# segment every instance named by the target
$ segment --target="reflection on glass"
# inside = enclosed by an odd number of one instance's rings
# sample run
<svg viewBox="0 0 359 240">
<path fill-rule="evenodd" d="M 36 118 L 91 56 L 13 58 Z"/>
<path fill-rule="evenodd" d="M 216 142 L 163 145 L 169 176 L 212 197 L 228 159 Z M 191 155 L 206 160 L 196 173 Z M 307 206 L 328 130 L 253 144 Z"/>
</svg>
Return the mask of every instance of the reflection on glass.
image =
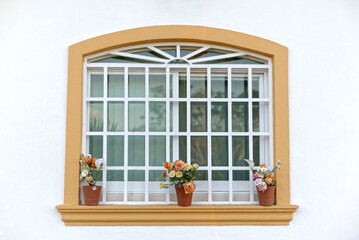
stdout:
<svg viewBox="0 0 359 240">
<path fill-rule="evenodd" d="M 143 102 L 129 102 L 128 113 L 128 131 L 140 131 L 144 132 L 145 130 L 145 103 Z"/>
<path fill-rule="evenodd" d="M 165 179 L 162 176 L 162 175 L 164 171 L 162 170 L 150 170 L 149 173 L 149 181 L 162 181 Z"/>
<path fill-rule="evenodd" d="M 234 170 L 233 173 L 233 181 L 249 181 L 249 171 L 247 170 Z"/>
<path fill-rule="evenodd" d="M 256 166 L 258 166 L 263 163 L 265 163 L 267 164 L 270 158 L 269 138 L 268 136 L 254 136 L 253 139 L 253 159 L 255 163 Z"/>
<path fill-rule="evenodd" d="M 263 95 L 262 91 L 261 93 L 260 90 L 260 84 L 259 77 L 252 77 L 252 97 L 255 98 L 259 98 L 260 96 L 261 95 Z M 264 96 L 261 96 L 262 97 Z"/>
<path fill-rule="evenodd" d="M 164 102 L 150 102 L 149 105 L 149 131 L 156 132 L 165 132 L 166 130 L 166 103 Z"/>
<path fill-rule="evenodd" d="M 103 97 L 104 87 L 104 79 L 103 74 L 91 74 L 90 77 L 90 97 Z"/>
<path fill-rule="evenodd" d="M 227 170 L 213 170 L 212 173 L 212 180 L 215 181 L 228 181 L 229 177 L 228 172 Z"/>
<path fill-rule="evenodd" d="M 128 181 L 145 181 L 145 171 L 143 170 L 129 170 L 128 173 Z"/>
<path fill-rule="evenodd" d="M 233 102 L 232 105 L 232 131 L 235 132 L 247 132 L 248 130 L 248 103 L 238 102 Z"/>
<path fill-rule="evenodd" d="M 204 181 L 208 180 L 208 171 L 204 170 L 197 170 L 196 173 L 197 173 L 196 180 L 199 181 Z"/>
<path fill-rule="evenodd" d="M 187 130 L 187 106 L 186 102 L 180 102 L 179 105 L 179 132 L 186 132 Z"/>
<path fill-rule="evenodd" d="M 145 97 L 145 75 L 143 74 L 129 74 L 128 79 L 128 96 L 131 97 Z"/>
<path fill-rule="evenodd" d="M 186 76 L 180 75 L 179 78 L 179 97 L 182 98 L 186 98 L 187 96 L 187 80 Z"/>
<path fill-rule="evenodd" d="M 128 136 L 128 166 L 145 166 L 145 137 L 143 136 Z"/>
<path fill-rule="evenodd" d="M 160 74 L 150 74 L 149 77 L 149 96 L 152 97 L 160 98 L 162 97 L 166 97 L 166 75 Z"/>
<path fill-rule="evenodd" d="M 248 164 L 243 160 L 249 158 L 249 140 L 247 136 L 233 136 L 232 139 L 232 162 L 233 166 L 248 166 Z"/>
<path fill-rule="evenodd" d="M 227 90 L 228 83 L 227 78 L 227 76 L 212 76 L 211 79 L 211 97 L 214 98 L 226 98 L 228 97 Z"/>
<path fill-rule="evenodd" d="M 122 74 L 108 74 L 108 97 L 124 97 L 124 75 Z"/>
<path fill-rule="evenodd" d="M 107 181 L 124 181 L 124 171 L 122 170 L 107 170 Z"/>
<path fill-rule="evenodd" d="M 227 120 L 228 114 L 228 107 L 226 102 L 212 102 L 211 107 L 211 128 L 212 132 L 227 132 L 228 130 L 228 118 Z"/>
<path fill-rule="evenodd" d="M 109 132 L 116 131 L 124 131 L 124 103 L 122 102 L 108 102 L 108 116 L 107 127 Z"/>
<path fill-rule="evenodd" d="M 187 137 L 185 136 L 179 136 L 179 159 L 180 159 L 185 162 L 187 162 Z"/>
<path fill-rule="evenodd" d="M 166 137 L 164 136 L 149 136 L 149 165 L 152 166 L 162 166 L 162 164 L 166 162 Z"/>
<path fill-rule="evenodd" d="M 107 136 L 107 166 L 124 166 L 124 137 L 122 136 Z"/>
<path fill-rule="evenodd" d="M 207 130 L 207 103 L 203 102 L 191 102 L 191 131 L 194 132 L 206 132 Z"/>
<path fill-rule="evenodd" d="M 248 77 L 240 77 L 232 76 L 232 97 L 235 98 L 247 98 L 248 96 L 248 85 L 247 87 L 248 81 Z"/>
<path fill-rule="evenodd" d="M 207 156 L 207 137 L 205 136 L 192 136 L 191 139 L 191 164 L 196 163 L 201 166 L 208 166 L 207 161 L 208 157 Z"/>
<path fill-rule="evenodd" d="M 91 154 L 92 157 L 101 158 L 103 157 L 103 136 L 89 136 L 89 146 L 88 153 Z"/>
<path fill-rule="evenodd" d="M 212 136 L 211 151 L 212 149 L 212 166 L 228 166 L 228 137 L 226 136 Z"/>
<path fill-rule="evenodd" d="M 89 120 L 89 130 L 92 131 L 103 131 L 103 102 L 95 102 L 91 101 L 89 104 L 89 109 L 90 113 Z"/>
<path fill-rule="evenodd" d="M 191 76 L 191 83 L 190 87 L 191 91 L 191 97 L 196 98 L 206 98 L 207 96 L 207 77 L 205 76 Z"/>
</svg>

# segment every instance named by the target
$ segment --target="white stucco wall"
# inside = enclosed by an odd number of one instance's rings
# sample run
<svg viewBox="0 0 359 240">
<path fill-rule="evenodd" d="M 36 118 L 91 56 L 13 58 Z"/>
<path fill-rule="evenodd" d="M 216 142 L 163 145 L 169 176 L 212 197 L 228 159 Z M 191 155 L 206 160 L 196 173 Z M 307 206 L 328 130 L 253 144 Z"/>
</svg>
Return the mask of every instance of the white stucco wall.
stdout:
<svg viewBox="0 0 359 240">
<path fill-rule="evenodd" d="M 215 239 L 250 239 L 268 236 L 272 239 L 359 239 L 358 179 L 359 109 L 359 59 L 359 2 L 355 0 L 306 0 L 302 1 L 272 0 L 243 1 L 231 0 L 142 0 L 118 1 L 75 0 L 50 1 L 0 0 L 0 181 L 1 185 L 0 204 L 0 239 L 88 239 L 183 239 L 187 238 L 200 240 Z M 300 206 L 289 226 L 279 227 L 246 226 L 192 227 L 65 227 L 55 206 L 63 203 L 67 70 L 67 49 L 69 45 L 98 35 L 136 27 L 170 24 L 200 25 L 233 30 L 265 38 L 287 46 L 289 51 L 291 181 L 291 202 Z"/>
</svg>

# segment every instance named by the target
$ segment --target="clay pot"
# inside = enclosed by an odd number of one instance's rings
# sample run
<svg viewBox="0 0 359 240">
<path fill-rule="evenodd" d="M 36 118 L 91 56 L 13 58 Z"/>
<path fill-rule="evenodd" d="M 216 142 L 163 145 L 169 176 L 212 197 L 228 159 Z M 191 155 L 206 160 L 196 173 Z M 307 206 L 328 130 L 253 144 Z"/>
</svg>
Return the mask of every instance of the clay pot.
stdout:
<svg viewBox="0 0 359 240">
<path fill-rule="evenodd" d="M 82 186 L 84 195 L 85 203 L 86 206 L 96 206 L 99 204 L 99 200 L 102 187 L 103 186 Z M 95 190 L 92 188 L 96 188 Z"/>
<path fill-rule="evenodd" d="M 184 187 L 179 187 L 175 186 L 177 199 L 178 205 L 179 206 L 191 206 L 192 199 L 193 193 L 185 194 L 185 192 Z"/>
<path fill-rule="evenodd" d="M 264 206 L 271 206 L 273 205 L 275 189 L 275 186 L 267 186 L 267 189 L 263 192 L 264 191 L 259 191 L 257 187 L 257 189 L 259 201 L 259 205 Z"/>
</svg>

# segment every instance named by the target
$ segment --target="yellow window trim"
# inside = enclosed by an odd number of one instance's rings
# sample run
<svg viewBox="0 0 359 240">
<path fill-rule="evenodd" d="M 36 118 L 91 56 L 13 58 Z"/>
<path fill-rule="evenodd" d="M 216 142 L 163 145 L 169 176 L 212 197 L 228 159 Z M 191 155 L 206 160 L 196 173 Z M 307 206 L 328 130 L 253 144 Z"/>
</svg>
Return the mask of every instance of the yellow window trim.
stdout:
<svg viewBox="0 0 359 240">
<path fill-rule="evenodd" d="M 199 26 L 169 25 L 138 28 L 103 35 L 80 42 L 69 47 L 68 58 L 67 120 L 66 135 L 65 173 L 64 204 L 56 207 L 62 215 L 62 219 L 66 225 L 288 225 L 298 206 L 290 205 L 289 136 L 288 85 L 288 49 L 280 44 L 261 38 L 242 33 L 221 29 Z M 127 46 L 158 42 L 193 42 L 211 44 L 244 50 L 271 57 L 273 64 L 273 120 L 274 160 L 280 159 L 283 164 L 281 169 L 277 174 L 276 199 L 276 205 L 271 207 L 263 207 L 254 205 L 194 206 L 187 208 L 183 208 L 176 206 L 102 206 L 90 207 L 80 205 L 79 187 L 79 157 L 81 153 L 82 130 L 83 70 L 84 57 L 108 50 Z M 167 216 L 169 212 L 176 214 L 176 222 Z"/>
</svg>

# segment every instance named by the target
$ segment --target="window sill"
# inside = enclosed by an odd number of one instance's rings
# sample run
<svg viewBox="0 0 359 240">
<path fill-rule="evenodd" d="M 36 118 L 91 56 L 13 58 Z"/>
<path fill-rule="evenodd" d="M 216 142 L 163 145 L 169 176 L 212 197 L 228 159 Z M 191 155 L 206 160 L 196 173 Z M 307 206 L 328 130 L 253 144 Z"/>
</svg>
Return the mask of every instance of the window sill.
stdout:
<svg viewBox="0 0 359 240">
<path fill-rule="evenodd" d="M 68 205 L 60 205 L 55 208 L 62 214 L 62 219 L 67 226 L 114 225 L 289 225 L 293 214 L 299 206 L 296 205 L 263 207 L 258 205 L 216 205 L 202 206 L 180 207 L 175 205 L 155 206 L 138 206 L 110 205 L 90 206 L 76 205 L 78 206 Z"/>
</svg>

